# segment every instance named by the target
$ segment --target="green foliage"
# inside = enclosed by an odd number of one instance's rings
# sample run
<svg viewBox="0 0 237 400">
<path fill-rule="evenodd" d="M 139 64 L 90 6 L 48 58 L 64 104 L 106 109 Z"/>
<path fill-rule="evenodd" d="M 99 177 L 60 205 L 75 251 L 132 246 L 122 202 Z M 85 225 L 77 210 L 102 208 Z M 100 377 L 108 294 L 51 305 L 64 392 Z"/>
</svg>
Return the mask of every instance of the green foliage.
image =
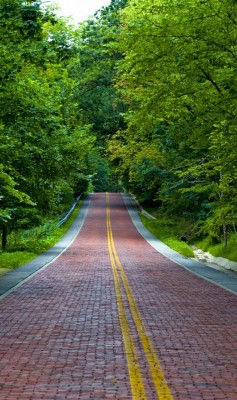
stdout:
<svg viewBox="0 0 237 400">
<path fill-rule="evenodd" d="M 95 191 L 95 192 L 118 191 L 118 187 L 116 179 L 113 175 L 108 161 L 103 154 L 100 149 L 95 148 L 88 154 L 88 164 L 90 171 L 97 171 L 89 177 L 89 182 L 91 185 L 90 192 Z"/>
<path fill-rule="evenodd" d="M 142 203 L 159 205 L 165 216 L 188 219 L 192 223 L 199 235 L 209 235 L 216 242 L 223 240 L 226 246 L 229 236 L 237 224 L 237 106 L 236 33 L 237 3 L 229 0 L 180 0 L 129 0 L 112 0 L 110 5 L 101 9 L 94 17 L 74 28 L 70 24 L 55 16 L 54 9 L 39 1 L 0 0 L 0 33 L 1 39 L 0 80 L 0 223 L 4 235 L 25 226 L 31 226 L 44 216 L 54 216 L 65 209 L 79 193 L 88 189 L 99 191 L 119 190 L 123 188 L 136 194 Z"/>
<path fill-rule="evenodd" d="M 109 149 L 111 158 L 124 182 L 129 181 L 129 190 L 137 193 L 139 187 L 141 199 L 152 198 L 162 203 L 164 209 L 170 215 L 178 214 L 199 223 L 202 229 L 215 231 L 226 240 L 231 225 L 236 224 L 237 207 L 236 200 L 237 179 L 236 174 L 237 139 L 236 124 L 237 115 L 236 100 L 237 85 L 236 76 L 236 37 L 237 3 L 228 0 L 207 2 L 190 0 L 176 1 L 144 0 L 140 2 L 133 0 L 122 12 L 122 22 L 116 46 L 124 57 L 118 62 L 116 86 L 119 93 L 127 105 L 128 109 L 124 116 L 127 128 L 112 139 Z M 150 155 L 144 163 L 137 163 L 137 157 L 140 151 L 139 142 L 146 149 L 157 144 L 157 162 Z"/>
<path fill-rule="evenodd" d="M 104 147 L 106 139 L 112 135 L 120 128 L 123 123 L 123 119 L 120 114 L 124 111 L 123 105 L 119 99 L 113 85 L 113 81 L 116 69 L 116 61 L 122 57 L 114 45 L 119 29 L 119 12 L 127 2 L 123 0 L 113 0 L 109 6 L 101 9 L 92 20 L 91 18 L 80 26 L 80 44 L 79 48 L 80 54 L 80 64 L 75 73 L 78 77 L 80 84 L 75 95 L 82 111 L 83 121 L 92 125 L 99 145 Z"/>
<path fill-rule="evenodd" d="M 91 125 L 82 123 L 80 107 L 74 96 L 78 82 L 73 71 L 79 63 L 78 48 L 78 36 L 74 30 L 62 20 L 56 18 L 53 10 L 34 0 L 26 2 L 22 0 L 4 1 L 0 0 L 0 32 L 1 38 L 0 87 L 0 225 L 3 230 L 4 246 L 7 246 L 6 237 L 10 232 L 37 223 L 35 219 L 36 213 L 39 219 L 47 215 L 53 216 L 64 211 L 77 195 L 87 189 L 88 175 L 95 172 L 90 170 L 87 162 L 88 154 L 95 146 L 95 137 L 91 132 Z"/>
<path fill-rule="evenodd" d="M 19 231 L 14 231 L 10 234 L 9 239 L 9 244 L 8 251 L 29 251 L 34 248 L 34 254 L 39 254 L 51 247 L 57 242 L 61 239 L 61 238 L 66 232 L 72 223 L 78 213 L 81 206 L 81 200 L 77 206 L 76 206 L 68 220 L 61 226 L 59 228 L 57 219 L 51 220 L 42 221 L 41 225 L 33 227 L 32 228 Z"/>
<path fill-rule="evenodd" d="M 14 180 L 9 174 L 4 171 L 4 167 L 1 163 L 0 166 L 0 219 L 0 223 L 6 221 L 11 218 L 11 214 L 10 210 L 16 204 L 24 203 L 30 205 L 34 205 L 29 196 L 26 194 L 15 188 L 17 184 Z"/>
</svg>

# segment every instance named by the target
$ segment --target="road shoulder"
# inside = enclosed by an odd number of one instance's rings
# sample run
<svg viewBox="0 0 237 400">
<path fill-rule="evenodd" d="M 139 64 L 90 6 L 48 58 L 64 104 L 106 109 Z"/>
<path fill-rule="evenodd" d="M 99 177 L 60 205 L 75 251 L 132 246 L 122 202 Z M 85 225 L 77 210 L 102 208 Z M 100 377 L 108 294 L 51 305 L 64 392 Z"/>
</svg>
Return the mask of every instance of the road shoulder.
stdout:
<svg viewBox="0 0 237 400">
<path fill-rule="evenodd" d="M 0 300 L 5 297 L 17 287 L 36 274 L 41 270 L 45 268 L 64 252 L 72 242 L 78 234 L 82 227 L 85 220 L 90 202 L 90 196 L 87 196 L 84 201 L 78 214 L 76 218 L 67 232 L 59 242 L 54 246 L 31 261 L 23 265 L 16 269 L 12 270 L 4 275 L 0 276 Z"/>
<path fill-rule="evenodd" d="M 127 194 L 123 194 L 123 198 L 128 211 L 133 223 L 138 231 L 149 244 L 156 250 L 177 264 L 189 271 L 235 294 L 237 294 L 237 276 L 236 272 L 228 271 L 221 271 L 210 267 L 194 259 L 186 257 L 178 253 L 170 248 L 162 242 L 156 238 L 145 228 L 140 219 L 138 213 L 139 211 L 136 202 Z"/>
</svg>

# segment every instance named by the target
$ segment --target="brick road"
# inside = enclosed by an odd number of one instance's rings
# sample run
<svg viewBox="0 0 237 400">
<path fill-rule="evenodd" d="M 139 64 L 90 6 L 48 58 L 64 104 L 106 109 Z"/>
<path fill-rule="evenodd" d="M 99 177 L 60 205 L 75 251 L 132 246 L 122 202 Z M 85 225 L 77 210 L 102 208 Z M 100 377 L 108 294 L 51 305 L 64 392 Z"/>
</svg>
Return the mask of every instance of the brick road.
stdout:
<svg viewBox="0 0 237 400">
<path fill-rule="evenodd" d="M 79 234 L 69 248 L 56 260 L 9 295 L 0 301 L 0 400 L 73 399 L 87 400 L 91 399 L 136 400 L 237 400 L 237 296 L 192 274 L 154 250 L 136 231 L 119 194 L 110 194 L 106 201 L 106 194 L 94 194 L 86 220 Z"/>
</svg>

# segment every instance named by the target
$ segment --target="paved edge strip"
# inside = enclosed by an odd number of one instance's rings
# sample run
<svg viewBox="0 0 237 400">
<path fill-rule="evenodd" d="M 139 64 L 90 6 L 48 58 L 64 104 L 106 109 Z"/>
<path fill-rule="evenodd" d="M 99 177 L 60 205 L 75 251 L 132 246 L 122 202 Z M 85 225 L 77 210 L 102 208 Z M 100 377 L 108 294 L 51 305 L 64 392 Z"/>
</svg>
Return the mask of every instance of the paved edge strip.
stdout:
<svg viewBox="0 0 237 400">
<path fill-rule="evenodd" d="M 175 263 L 196 275 L 226 290 L 236 295 L 237 295 L 237 274 L 233 272 L 223 272 L 209 267 L 202 263 L 197 261 L 194 259 L 186 257 L 173 250 L 158 239 L 149 231 L 145 227 L 142 223 L 139 216 L 138 212 L 139 212 L 137 205 L 130 195 L 123 193 L 122 195 L 123 199 L 133 223 L 136 228 L 143 238 L 156 250 Z"/>
<path fill-rule="evenodd" d="M 0 277 L 0 301 L 6 297 L 19 287 L 48 266 L 67 250 L 67 249 L 73 242 L 80 231 L 84 223 L 88 210 L 90 204 L 91 196 L 87 195 L 76 218 L 67 232 L 59 242 L 54 246 L 31 261 L 23 265 L 18 268 L 11 271 Z"/>
</svg>

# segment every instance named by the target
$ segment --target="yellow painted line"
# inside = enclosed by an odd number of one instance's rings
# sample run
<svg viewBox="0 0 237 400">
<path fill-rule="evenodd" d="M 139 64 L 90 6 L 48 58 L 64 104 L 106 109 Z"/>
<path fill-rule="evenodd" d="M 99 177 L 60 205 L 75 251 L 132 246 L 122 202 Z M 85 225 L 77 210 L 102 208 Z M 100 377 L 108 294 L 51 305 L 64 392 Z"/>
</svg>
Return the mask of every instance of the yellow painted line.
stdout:
<svg viewBox="0 0 237 400">
<path fill-rule="evenodd" d="M 150 339 L 146 332 L 145 326 L 144 325 L 136 303 L 131 291 L 130 286 L 119 258 L 114 244 L 113 235 L 111 225 L 110 216 L 109 214 L 108 222 L 110 234 L 110 239 L 113 256 L 117 266 L 118 266 L 124 287 L 128 300 L 130 308 L 137 330 L 150 370 L 151 374 L 157 394 L 159 400 L 173 400 L 173 398 L 169 388 L 165 380 L 163 372 L 158 358 L 156 352 Z M 107 201 L 108 204 L 108 198 Z"/>
<path fill-rule="evenodd" d="M 139 364 L 136 350 L 134 342 L 132 338 L 130 330 L 128 321 L 126 316 L 124 302 L 122 297 L 119 278 L 115 260 L 113 255 L 111 239 L 110 218 L 110 211 L 107 206 L 106 213 L 107 232 L 108 238 L 108 246 L 109 250 L 110 260 L 112 267 L 114 278 L 119 318 L 124 342 L 126 356 L 129 375 L 132 394 L 134 400 L 147 400 L 145 390 L 142 379 L 142 375 Z M 108 200 L 108 194 L 107 196 L 107 202 Z"/>
</svg>

